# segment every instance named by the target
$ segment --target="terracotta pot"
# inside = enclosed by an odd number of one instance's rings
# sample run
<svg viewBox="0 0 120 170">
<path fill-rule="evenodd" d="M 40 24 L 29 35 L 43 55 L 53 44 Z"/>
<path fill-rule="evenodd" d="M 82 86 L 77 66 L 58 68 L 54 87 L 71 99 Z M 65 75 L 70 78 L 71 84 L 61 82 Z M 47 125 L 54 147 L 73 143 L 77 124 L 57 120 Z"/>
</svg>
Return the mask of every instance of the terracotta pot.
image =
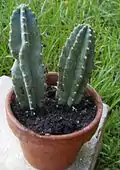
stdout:
<svg viewBox="0 0 120 170">
<path fill-rule="evenodd" d="M 75 132 L 70 134 L 62 135 L 56 135 L 42 136 L 38 134 L 37 134 L 30 130 L 24 127 L 14 116 L 11 109 L 10 103 L 12 99 L 13 94 L 13 90 L 10 91 L 7 97 L 6 102 L 6 111 L 8 123 L 13 132 L 19 139 L 25 157 L 32 166 L 38 169 L 43 170 L 63 170 L 70 166 L 75 159 L 79 150 L 84 143 L 91 139 L 97 128 L 101 117 L 102 111 L 102 103 L 101 99 L 94 89 L 90 88 L 88 88 L 87 90 L 86 88 L 86 93 L 90 94 L 92 97 L 94 102 L 97 106 L 97 111 L 95 119 L 86 127 L 81 130 Z M 46 80 L 48 84 L 56 84 L 57 78 L 58 78 L 57 73 L 49 72 L 47 76 L 46 75 Z"/>
</svg>

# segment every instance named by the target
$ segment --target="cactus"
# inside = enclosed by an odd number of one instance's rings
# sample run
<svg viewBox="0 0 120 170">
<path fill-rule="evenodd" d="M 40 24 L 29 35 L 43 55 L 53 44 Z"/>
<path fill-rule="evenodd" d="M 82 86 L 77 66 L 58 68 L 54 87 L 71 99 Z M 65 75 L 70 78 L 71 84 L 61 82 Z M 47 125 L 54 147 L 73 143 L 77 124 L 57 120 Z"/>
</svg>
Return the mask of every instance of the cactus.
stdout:
<svg viewBox="0 0 120 170">
<path fill-rule="evenodd" d="M 19 64 L 17 58 L 14 62 L 14 63 L 11 69 L 12 80 L 15 94 L 16 94 L 16 98 L 17 97 L 22 108 L 27 108 L 29 105 L 27 95 L 24 84 L 22 74 L 20 69 L 19 66 Z"/>
<path fill-rule="evenodd" d="M 70 106 L 73 104 L 78 104 L 81 100 L 83 92 L 86 86 L 93 67 L 94 44 L 94 40 L 93 33 L 92 29 L 88 26 L 86 25 L 80 24 L 76 27 L 75 27 L 69 38 L 67 39 L 65 44 L 62 50 L 62 52 L 59 59 L 59 76 L 57 86 L 57 91 L 56 96 L 58 99 L 58 104 L 66 104 Z"/>
<path fill-rule="evenodd" d="M 32 110 L 42 106 L 42 102 L 44 98 L 44 93 L 46 85 L 45 86 L 44 72 L 45 68 L 42 62 L 42 55 L 41 51 L 42 51 L 41 39 L 38 30 L 37 26 L 37 22 L 33 13 L 30 8 L 26 7 L 28 6 L 23 4 L 19 6 L 14 10 L 11 17 L 10 28 L 10 34 L 9 47 L 13 56 L 16 59 L 11 70 L 14 89 L 17 98 L 22 108 L 23 107 L 28 107 Z M 58 104 L 62 104 L 62 105 L 66 104 L 70 106 L 74 104 L 78 104 L 81 100 L 83 93 L 88 81 L 93 67 L 94 45 L 94 40 L 93 31 L 90 26 L 79 24 L 73 31 L 67 39 L 61 53 L 59 60 L 59 76 L 57 86 L 56 96 L 58 100 Z"/>
<path fill-rule="evenodd" d="M 33 13 L 30 8 L 26 7 L 28 6 L 23 4 L 19 6 L 18 6 L 16 10 L 14 10 L 12 16 L 11 15 L 10 30 L 10 34 L 9 47 L 13 56 L 14 57 L 15 57 L 17 61 L 15 61 L 12 71 L 13 79 L 13 81 L 15 92 L 19 102 L 23 106 L 27 104 L 26 96 L 27 96 L 28 102 L 28 107 L 32 110 L 36 108 L 37 106 L 40 107 L 42 106 L 42 101 L 44 97 L 45 84 L 44 83 L 44 70 L 42 62 L 42 56 L 41 52 L 42 50 L 41 46 L 41 41 L 37 26 L 37 22 L 35 17 Z M 23 99 L 23 95 L 20 94 L 21 90 L 18 89 L 22 87 L 23 90 L 24 89 L 25 98 L 24 102 L 26 103 L 21 102 Z M 16 78 L 14 78 L 18 75 L 20 75 L 19 84 L 18 83 Z"/>
</svg>

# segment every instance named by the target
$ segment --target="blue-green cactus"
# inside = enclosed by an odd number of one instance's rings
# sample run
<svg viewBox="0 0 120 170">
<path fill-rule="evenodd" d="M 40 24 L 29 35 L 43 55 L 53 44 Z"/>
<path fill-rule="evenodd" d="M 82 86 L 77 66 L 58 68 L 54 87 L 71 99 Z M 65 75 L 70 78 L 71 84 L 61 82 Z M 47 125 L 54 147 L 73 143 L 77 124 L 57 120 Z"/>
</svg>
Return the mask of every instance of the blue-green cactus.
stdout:
<svg viewBox="0 0 120 170">
<path fill-rule="evenodd" d="M 23 80 L 22 74 L 20 69 L 19 66 L 19 65 L 17 58 L 14 62 L 14 63 L 11 69 L 12 80 L 14 89 L 14 91 L 16 95 L 19 100 L 19 102 L 22 108 L 27 108 L 29 105 L 27 95 L 25 88 L 25 86 Z"/>
<path fill-rule="evenodd" d="M 25 87 L 24 93 L 26 93 L 29 105 L 28 106 L 31 110 L 36 108 L 36 106 L 42 107 L 42 101 L 44 97 L 44 91 L 45 87 L 44 78 L 44 70 L 42 62 L 42 56 L 41 52 L 42 48 L 40 34 L 37 25 L 36 19 L 33 13 L 30 8 L 27 7 L 27 5 L 22 4 L 15 9 L 11 17 L 10 28 L 10 36 L 9 45 L 12 55 L 16 58 L 16 62 L 20 69 L 19 72 L 21 71 L 20 78 L 18 82 L 16 78 L 15 80 L 15 72 L 13 72 L 17 69 L 12 69 L 13 81 L 14 86 L 16 90 L 16 95 L 21 105 L 22 98 L 20 97 L 22 97 L 19 93 L 22 91 L 17 88 L 19 88 L 19 84 L 21 84 L 20 88 Z M 26 105 L 23 101 L 22 105 Z M 25 102 L 26 104 L 26 99 Z"/>
<path fill-rule="evenodd" d="M 57 93 L 58 103 L 61 104 L 66 104 L 70 106 L 73 104 L 78 104 L 80 101 L 82 97 L 83 92 L 86 86 L 92 70 L 93 66 L 94 46 L 94 41 L 93 32 L 91 28 L 91 27 L 84 25 L 77 25 L 79 26 L 75 27 L 69 38 L 67 40 L 62 50 L 62 52 L 59 59 L 59 77 L 57 87 Z"/>
<path fill-rule="evenodd" d="M 42 57 L 41 50 L 42 52 L 41 38 L 38 31 L 37 24 L 35 17 L 32 11 L 26 5 L 22 4 L 17 9 L 13 11 L 11 18 L 10 29 L 10 35 L 9 46 L 12 54 L 15 59 L 13 66 L 11 71 L 15 94 L 19 102 L 22 107 L 29 107 L 31 110 L 42 106 L 42 102 L 44 98 L 44 93 L 46 85 L 45 86 L 44 71 L 44 66 L 42 63 Z M 75 27 L 69 38 L 66 41 L 59 59 L 59 76 L 58 80 L 56 96 L 58 100 L 58 104 L 66 104 L 69 106 L 79 103 L 81 99 L 91 73 L 93 67 L 94 45 L 94 39 L 93 32 L 90 26 L 84 25 L 79 25 Z"/>
</svg>

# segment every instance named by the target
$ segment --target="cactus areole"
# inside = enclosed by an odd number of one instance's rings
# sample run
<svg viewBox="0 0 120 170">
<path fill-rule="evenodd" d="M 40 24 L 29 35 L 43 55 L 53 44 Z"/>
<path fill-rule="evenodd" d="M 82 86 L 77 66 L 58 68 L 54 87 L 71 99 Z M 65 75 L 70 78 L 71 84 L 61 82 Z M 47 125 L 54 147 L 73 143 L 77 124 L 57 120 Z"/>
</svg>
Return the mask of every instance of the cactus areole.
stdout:
<svg viewBox="0 0 120 170">
<path fill-rule="evenodd" d="M 13 84 L 16 97 L 20 105 L 23 109 L 25 107 L 31 110 L 35 110 L 37 106 L 38 107 L 42 107 L 43 103 L 41 102 L 43 101 L 46 89 L 46 84 L 44 72 L 44 67 L 42 61 L 42 47 L 41 38 L 37 24 L 37 22 L 34 14 L 28 6 L 23 3 L 14 10 L 10 20 L 10 32 L 9 47 L 12 55 L 15 59 L 13 66 L 11 70 Z M 79 104 L 82 98 L 84 91 L 86 87 L 93 67 L 94 45 L 94 40 L 93 31 L 91 27 L 87 25 L 82 24 L 78 24 L 73 30 L 70 35 L 67 39 L 64 46 L 63 45 L 62 51 L 59 58 L 59 75 L 56 90 L 56 99 L 60 105 L 67 105 L 70 107 L 75 104 Z"/>
</svg>

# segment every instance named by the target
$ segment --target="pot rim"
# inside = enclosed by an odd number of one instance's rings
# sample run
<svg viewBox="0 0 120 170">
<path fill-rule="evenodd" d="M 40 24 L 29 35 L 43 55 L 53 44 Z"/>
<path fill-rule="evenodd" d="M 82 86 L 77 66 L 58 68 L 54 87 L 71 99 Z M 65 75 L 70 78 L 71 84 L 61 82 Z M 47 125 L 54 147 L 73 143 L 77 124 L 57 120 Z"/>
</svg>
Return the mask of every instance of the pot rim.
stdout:
<svg viewBox="0 0 120 170">
<path fill-rule="evenodd" d="M 87 90 L 86 88 L 88 94 L 92 94 L 93 100 L 97 107 L 96 115 L 93 121 L 90 122 L 87 126 L 80 130 L 78 130 L 68 134 L 56 135 L 41 135 L 27 128 L 18 121 L 15 117 L 11 109 L 10 103 L 12 96 L 13 92 L 14 94 L 13 88 L 11 88 L 7 95 L 5 104 L 6 112 L 9 117 L 10 120 L 11 118 L 12 123 L 16 125 L 14 126 L 17 126 L 19 130 L 30 134 L 31 136 L 36 137 L 39 139 L 43 139 L 56 140 L 72 139 L 77 137 L 78 136 L 84 136 L 82 135 L 88 132 L 95 126 L 98 124 L 101 118 L 102 114 L 103 106 L 101 98 L 98 94 L 95 89 L 89 86 L 88 88 L 87 86 Z"/>
</svg>

